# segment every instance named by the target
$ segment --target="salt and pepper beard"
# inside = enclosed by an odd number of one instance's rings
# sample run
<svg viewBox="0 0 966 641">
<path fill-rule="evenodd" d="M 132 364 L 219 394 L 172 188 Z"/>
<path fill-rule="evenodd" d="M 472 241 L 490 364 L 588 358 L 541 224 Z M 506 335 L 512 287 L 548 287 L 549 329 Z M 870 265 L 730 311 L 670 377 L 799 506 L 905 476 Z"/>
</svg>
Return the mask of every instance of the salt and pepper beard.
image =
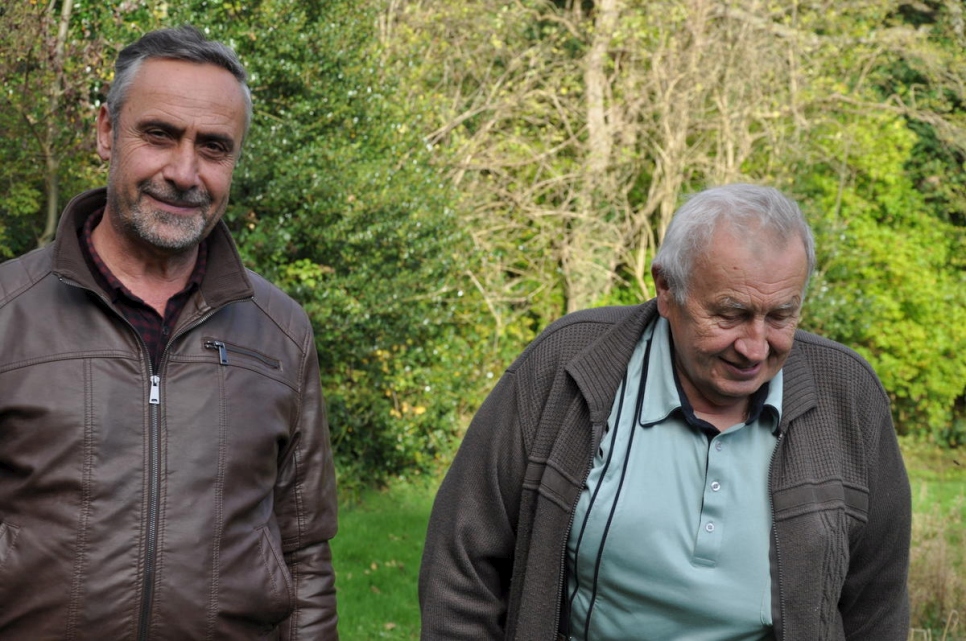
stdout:
<svg viewBox="0 0 966 641">
<path fill-rule="evenodd" d="M 179 253 L 199 245 L 219 213 L 211 211 L 211 195 L 206 191 L 197 189 L 181 190 L 169 184 L 158 185 L 149 179 L 138 184 L 137 199 L 122 206 L 120 194 L 115 190 L 109 190 L 109 206 L 116 224 L 128 237 L 137 238 L 156 248 L 174 253 Z M 201 207 L 197 214 L 190 216 L 177 215 L 161 210 L 150 210 L 144 207 L 142 198 L 145 194 L 164 201 L 186 206 Z"/>
</svg>

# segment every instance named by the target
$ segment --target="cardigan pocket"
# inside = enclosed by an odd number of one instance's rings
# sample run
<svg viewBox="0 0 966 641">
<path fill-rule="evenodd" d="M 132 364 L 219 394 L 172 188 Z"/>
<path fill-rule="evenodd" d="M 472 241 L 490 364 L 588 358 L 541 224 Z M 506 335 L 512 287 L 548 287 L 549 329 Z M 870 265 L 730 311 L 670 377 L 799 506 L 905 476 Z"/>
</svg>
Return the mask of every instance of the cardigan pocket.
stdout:
<svg viewBox="0 0 966 641">
<path fill-rule="evenodd" d="M 844 483 L 838 478 L 824 481 L 805 483 L 785 488 L 774 493 L 773 500 L 779 577 L 783 593 L 795 596 L 797 613 L 809 612 L 809 624 L 826 626 L 821 632 L 815 627 L 816 638 L 839 638 L 831 629 L 840 622 L 837 606 L 848 575 L 851 555 L 851 544 L 860 534 L 868 520 L 868 489 Z M 795 625 L 805 625 L 801 620 Z M 783 610 L 783 616 L 790 613 Z"/>
<path fill-rule="evenodd" d="M 826 481 L 802 484 L 777 491 L 773 496 L 773 505 L 776 521 L 813 512 L 842 509 L 848 515 L 863 523 L 868 521 L 868 490 L 856 485 L 845 483 L 838 479 L 834 479 Z"/>
<path fill-rule="evenodd" d="M 775 492 L 772 500 L 774 509 L 775 527 L 779 532 L 788 528 L 798 532 L 797 543 L 793 551 L 785 551 L 815 561 L 823 559 L 834 566 L 824 569 L 828 576 L 837 576 L 844 582 L 847 571 L 851 545 L 869 520 L 869 493 L 867 489 L 844 483 L 838 478 L 819 482 L 805 483 Z"/>
</svg>

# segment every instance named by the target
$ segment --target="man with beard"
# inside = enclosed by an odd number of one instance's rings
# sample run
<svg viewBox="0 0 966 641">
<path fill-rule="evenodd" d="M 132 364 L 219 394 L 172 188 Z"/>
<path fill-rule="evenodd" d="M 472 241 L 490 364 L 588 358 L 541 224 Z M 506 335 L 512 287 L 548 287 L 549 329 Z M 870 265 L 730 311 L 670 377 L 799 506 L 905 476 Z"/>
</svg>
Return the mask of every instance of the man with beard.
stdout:
<svg viewBox="0 0 966 641">
<path fill-rule="evenodd" d="M 54 244 L 0 266 L 0 640 L 15 639 L 296 639 L 337 639 L 334 579 L 329 544 L 336 531 L 335 480 L 313 334 L 306 314 L 292 299 L 244 267 L 222 218 L 252 110 L 245 71 L 232 50 L 188 26 L 151 32 L 120 52 L 110 93 L 96 120 L 97 149 L 109 164 L 108 187 L 79 195 L 65 208 Z"/>
</svg>

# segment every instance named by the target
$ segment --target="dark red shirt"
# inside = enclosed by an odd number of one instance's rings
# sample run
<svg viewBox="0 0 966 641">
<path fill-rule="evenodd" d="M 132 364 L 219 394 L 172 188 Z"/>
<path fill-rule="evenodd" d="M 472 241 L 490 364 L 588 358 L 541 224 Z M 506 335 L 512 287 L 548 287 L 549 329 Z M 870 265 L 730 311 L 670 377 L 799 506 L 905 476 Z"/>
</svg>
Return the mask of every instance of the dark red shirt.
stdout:
<svg viewBox="0 0 966 641">
<path fill-rule="evenodd" d="M 81 247 L 93 275 L 96 280 L 115 306 L 131 324 L 144 342 L 150 355 L 153 370 L 157 370 L 161 357 L 176 323 L 191 294 L 201 285 L 206 270 L 207 258 L 207 241 L 203 240 L 199 247 L 198 256 L 194 269 L 185 287 L 167 301 L 165 312 L 163 317 L 154 309 L 133 293 L 112 273 L 98 254 L 92 241 L 92 232 L 103 216 L 103 210 L 89 217 L 80 231 Z"/>
</svg>

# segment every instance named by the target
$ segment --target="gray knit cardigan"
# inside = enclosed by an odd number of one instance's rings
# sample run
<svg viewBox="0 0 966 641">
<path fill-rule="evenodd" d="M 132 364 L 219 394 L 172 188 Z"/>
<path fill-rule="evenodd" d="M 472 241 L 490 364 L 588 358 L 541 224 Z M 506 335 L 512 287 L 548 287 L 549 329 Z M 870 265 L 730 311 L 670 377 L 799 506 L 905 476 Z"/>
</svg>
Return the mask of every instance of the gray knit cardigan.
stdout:
<svg viewBox="0 0 966 641">
<path fill-rule="evenodd" d="M 505 373 L 474 418 L 436 498 L 429 525 L 419 581 L 423 641 L 443 641 L 499 639 L 554 641 L 560 632 L 566 544 L 576 505 L 626 365 L 643 330 L 657 315 L 652 301 L 639 306 L 599 308 L 567 315 L 547 328 Z M 906 641 L 909 624 L 907 577 L 911 514 L 909 485 L 892 424 L 887 396 L 868 363 L 844 346 L 799 330 L 785 365 L 781 433 L 771 465 L 769 482 L 774 521 L 771 557 L 775 635 L 779 641 L 861 640 Z"/>
</svg>

